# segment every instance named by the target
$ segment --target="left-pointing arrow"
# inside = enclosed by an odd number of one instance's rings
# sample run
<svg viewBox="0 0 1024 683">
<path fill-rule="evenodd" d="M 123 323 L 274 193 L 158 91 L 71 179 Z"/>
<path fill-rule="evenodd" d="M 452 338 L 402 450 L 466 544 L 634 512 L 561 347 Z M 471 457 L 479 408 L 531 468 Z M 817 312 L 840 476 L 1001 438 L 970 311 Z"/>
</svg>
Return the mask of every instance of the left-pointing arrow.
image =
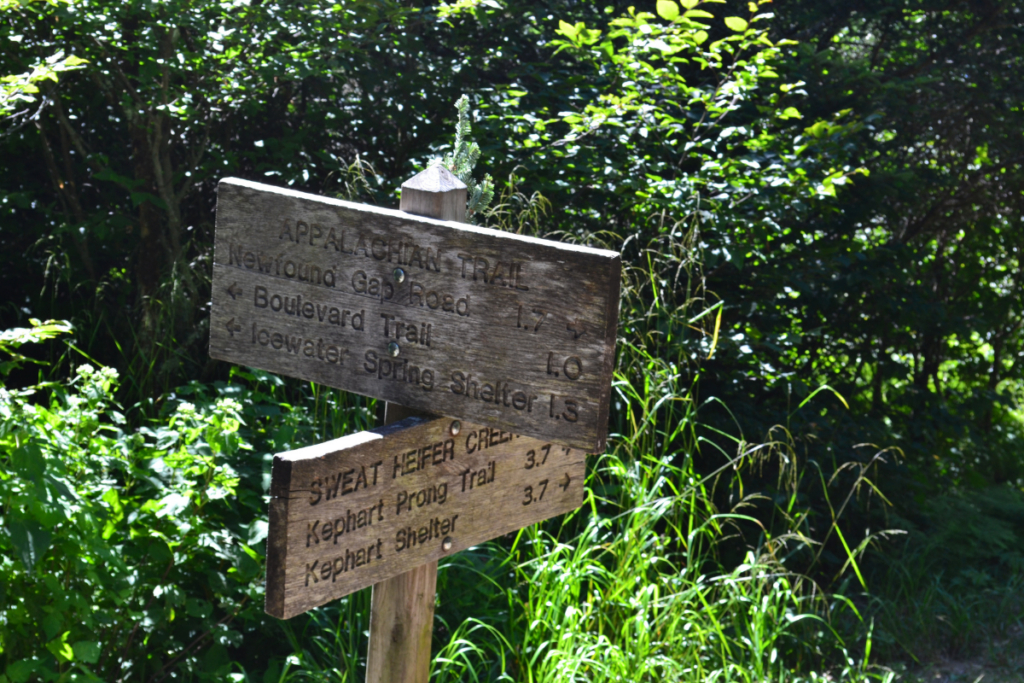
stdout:
<svg viewBox="0 0 1024 683">
<path fill-rule="evenodd" d="M 233 337 L 234 333 L 242 330 L 242 326 L 236 323 L 234 317 L 226 323 L 226 327 L 229 332 L 230 336 Z"/>
<path fill-rule="evenodd" d="M 232 283 L 226 290 L 229 295 L 230 295 L 234 301 L 237 297 L 237 296 L 243 293 L 242 287 L 239 287 L 237 283 Z"/>
</svg>

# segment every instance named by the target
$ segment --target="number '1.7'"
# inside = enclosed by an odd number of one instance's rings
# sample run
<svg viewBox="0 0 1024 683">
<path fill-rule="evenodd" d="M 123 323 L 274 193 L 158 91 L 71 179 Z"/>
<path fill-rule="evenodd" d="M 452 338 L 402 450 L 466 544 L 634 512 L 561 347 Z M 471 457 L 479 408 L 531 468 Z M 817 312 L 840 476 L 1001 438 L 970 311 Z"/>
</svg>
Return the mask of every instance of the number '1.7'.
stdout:
<svg viewBox="0 0 1024 683">
<path fill-rule="evenodd" d="M 528 331 L 533 322 L 533 332 L 537 332 L 540 328 L 546 319 L 548 314 L 543 309 L 531 309 L 530 313 L 536 315 L 536 320 L 531 322 L 529 312 L 524 315 L 524 307 L 519 303 L 517 317 L 517 328 L 526 328 Z"/>
</svg>

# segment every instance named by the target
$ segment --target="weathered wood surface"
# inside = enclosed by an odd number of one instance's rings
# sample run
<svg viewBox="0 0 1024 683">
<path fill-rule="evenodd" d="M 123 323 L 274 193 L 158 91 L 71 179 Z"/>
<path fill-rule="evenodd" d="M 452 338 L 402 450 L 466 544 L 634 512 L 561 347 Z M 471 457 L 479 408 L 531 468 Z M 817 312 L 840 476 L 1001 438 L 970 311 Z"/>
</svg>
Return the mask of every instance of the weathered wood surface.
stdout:
<svg viewBox="0 0 1024 683">
<path fill-rule="evenodd" d="M 437 576 L 437 560 L 406 572 L 399 576 L 374 585 L 371 603 L 371 624 L 367 658 L 366 683 L 427 683 L 429 679 L 432 636 Z"/>
<path fill-rule="evenodd" d="M 415 215 L 464 223 L 466 216 L 468 192 L 467 186 L 446 168 L 440 165 L 434 165 L 416 175 L 404 183 L 401 189 L 400 210 Z"/>
<path fill-rule="evenodd" d="M 604 450 L 618 310 L 620 259 L 617 253 L 542 240 L 300 193 L 235 179 L 224 179 L 219 184 L 211 324 L 210 356 L 395 402 L 416 409 L 457 417 L 593 452 Z"/>
<path fill-rule="evenodd" d="M 372 593 L 365 683 L 427 683 L 429 679 L 430 659 L 438 564 L 435 560 L 374 584 Z M 435 164 L 402 184 L 400 209 L 404 212 L 439 219 L 461 222 L 465 220 L 467 187 L 445 167 Z M 412 416 L 428 418 L 438 417 L 393 402 L 381 401 L 384 416 L 382 424 L 387 425 Z"/>
<path fill-rule="evenodd" d="M 457 434 L 452 434 L 452 418 L 428 419 L 412 417 L 395 424 L 275 456 L 273 463 L 267 562 L 266 612 L 278 618 L 288 618 L 413 568 L 579 506 L 584 492 L 585 452 L 461 420 Z"/>
</svg>

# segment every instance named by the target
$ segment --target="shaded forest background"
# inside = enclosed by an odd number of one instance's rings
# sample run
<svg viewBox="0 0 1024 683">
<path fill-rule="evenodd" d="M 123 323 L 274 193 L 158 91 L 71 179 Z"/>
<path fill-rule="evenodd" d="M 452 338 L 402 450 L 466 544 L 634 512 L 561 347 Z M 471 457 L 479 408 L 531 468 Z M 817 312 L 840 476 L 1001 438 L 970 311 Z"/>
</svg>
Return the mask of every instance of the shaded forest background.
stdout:
<svg viewBox="0 0 1024 683">
<path fill-rule="evenodd" d="M 208 386 L 229 380 L 231 367 L 207 358 L 209 291 L 217 181 L 230 176 L 395 207 L 400 183 L 450 149 L 456 99 L 469 95 L 483 171 L 495 178 L 499 197 L 480 223 L 620 250 L 627 265 L 619 383 L 639 385 L 655 367 L 673 382 L 673 397 L 700 406 L 699 420 L 686 437 L 666 427 L 661 413 L 664 439 L 702 445 L 694 471 L 709 476 L 737 454 L 786 452 L 801 468 L 770 458 L 707 491 L 717 510 L 741 508 L 752 521 L 718 546 L 720 566 L 737 567 L 751 548 L 795 532 L 814 543 L 779 545 L 779 560 L 829 590 L 891 586 L 893 557 L 923 557 L 921 573 L 990 589 L 1019 576 L 1024 565 L 1024 262 L 1024 6 L 1008 0 L 884 0 L 696 3 L 462 1 L 450 4 L 371 2 L 24 2 L 4 0 L 0 36 L 0 74 L 10 74 L 0 107 L 0 329 L 28 327 L 30 318 L 73 322 L 74 344 L 21 348 L 48 366 L 21 363 L 6 376 L 9 389 L 70 376 L 85 361 L 121 372 L 117 398 L 128 424 L 146 425 L 192 381 Z M 319 390 L 288 382 L 266 395 L 270 403 L 298 403 Z M 828 491 L 862 483 L 871 482 L 839 506 Z M 623 436 L 630 415 L 621 403 L 611 425 Z M 888 644 L 898 659 L 910 648 L 895 635 Z M 626 361 L 637 348 L 649 363 Z"/>
</svg>

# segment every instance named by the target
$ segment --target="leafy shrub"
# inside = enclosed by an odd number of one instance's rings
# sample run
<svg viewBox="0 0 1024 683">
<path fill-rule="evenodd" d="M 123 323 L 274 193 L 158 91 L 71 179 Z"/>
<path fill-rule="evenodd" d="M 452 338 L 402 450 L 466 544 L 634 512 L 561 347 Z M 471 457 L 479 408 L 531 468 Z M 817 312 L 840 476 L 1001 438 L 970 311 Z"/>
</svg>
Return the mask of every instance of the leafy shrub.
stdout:
<svg viewBox="0 0 1024 683">
<path fill-rule="evenodd" d="M 194 671 L 200 679 L 219 679 L 233 667 L 229 650 L 242 645 L 242 622 L 250 628 L 262 622 L 262 556 L 267 527 L 265 497 L 272 451 L 292 447 L 291 440 L 312 435 L 301 415 L 267 402 L 265 396 L 239 386 L 185 387 L 183 396 L 168 396 L 161 415 L 149 424 L 131 429 L 113 396 L 119 378 L 113 369 L 81 365 L 68 383 L 53 382 L 18 390 L 0 387 L 0 515 L 4 532 L 0 537 L 0 613 L 3 674 L 11 682 L 34 680 L 157 680 Z M 17 343 L 45 337 L 45 330 L 22 331 Z"/>
</svg>

